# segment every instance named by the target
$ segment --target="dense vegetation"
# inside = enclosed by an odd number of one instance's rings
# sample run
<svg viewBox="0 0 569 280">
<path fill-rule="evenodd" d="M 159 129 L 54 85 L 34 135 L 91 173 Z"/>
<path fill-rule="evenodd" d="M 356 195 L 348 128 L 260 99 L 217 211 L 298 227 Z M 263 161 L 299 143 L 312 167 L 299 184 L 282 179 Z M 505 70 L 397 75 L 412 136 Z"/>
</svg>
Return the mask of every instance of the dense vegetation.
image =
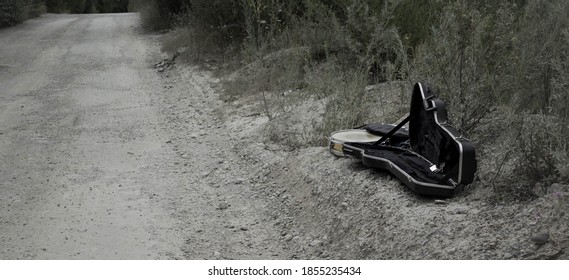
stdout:
<svg viewBox="0 0 569 280">
<path fill-rule="evenodd" d="M 36 17 L 46 12 L 57 13 L 101 13 L 124 12 L 128 12 L 128 4 L 129 0 L 0 0 L 0 27 L 13 25 L 30 18 Z"/>
<path fill-rule="evenodd" d="M 29 18 L 36 17 L 40 15 L 45 12 L 45 1 L 33 0 L 0 0 L 0 27 L 13 25 L 23 21 Z"/>
<path fill-rule="evenodd" d="M 328 99 L 324 121 L 316 126 L 317 134 L 312 143 L 316 143 L 331 131 L 369 121 L 363 113 L 366 86 L 386 82 L 404 82 L 408 89 L 414 81 L 427 81 L 449 105 L 452 124 L 476 143 L 480 165 L 478 176 L 482 185 L 491 187 L 499 197 L 526 198 L 546 191 L 552 183 L 566 183 L 569 179 L 569 20 L 569 0 L 512 0 L 506 1 L 376 0 L 173 0 L 169 1 L 133 0 L 131 5 L 142 12 L 144 25 L 150 29 L 174 28 L 172 38 L 165 47 L 175 48 L 183 45 L 190 49 L 187 58 L 197 60 L 205 59 L 254 65 L 263 69 L 229 85 L 228 91 L 237 86 L 240 92 L 260 92 L 264 98 L 266 92 L 282 92 L 288 89 L 298 89 L 317 99 Z"/>
<path fill-rule="evenodd" d="M 73 13 L 104 13 L 127 12 L 127 10 L 129 0 L 45 0 L 48 12 L 60 13 L 64 12 Z"/>
</svg>

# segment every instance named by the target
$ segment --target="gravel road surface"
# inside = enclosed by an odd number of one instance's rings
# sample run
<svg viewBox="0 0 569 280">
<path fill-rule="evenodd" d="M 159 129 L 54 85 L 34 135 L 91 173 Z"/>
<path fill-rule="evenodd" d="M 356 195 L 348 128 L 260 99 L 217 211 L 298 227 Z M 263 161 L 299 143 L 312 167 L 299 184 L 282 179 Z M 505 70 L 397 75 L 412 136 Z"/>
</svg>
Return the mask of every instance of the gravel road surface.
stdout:
<svg viewBox="0 0 569 280">
<path fill-rule="evenodd" d="M 144 34 L 140 29 L 138 14 L 64 15 L 47 15 L 0 31 L 0 259 L 156 259 L 277 258 L 284 253 L 276 237 L 280 237 L 270 226 L 262 225 L 264 201 L 254 198 L 244 181 L 232 173 L 238 157 L 222 149 L 227 142 L 200 130 L 200 124 L 211 124 L 215 116 L 207 109 L 213 99 L 204 98 L 204 89 L 195 78 L 178 79 L 174 90 L 201 100 L 187 100 L 183 132 L 178 124 L 172 124 L 172 107 L 182 103 L 170 104 L 161 95 L 165 89 L 173 89 L 172 82 L 151 66 L 163 58 L 159 50 L 159 35 Z M 232 184 L 232 188 L 209 185 L 203 178 L 218 168 L 223 170 L 220 183 Z M 193 131 L 203 140 L 197 141 Z"/>
</svg>

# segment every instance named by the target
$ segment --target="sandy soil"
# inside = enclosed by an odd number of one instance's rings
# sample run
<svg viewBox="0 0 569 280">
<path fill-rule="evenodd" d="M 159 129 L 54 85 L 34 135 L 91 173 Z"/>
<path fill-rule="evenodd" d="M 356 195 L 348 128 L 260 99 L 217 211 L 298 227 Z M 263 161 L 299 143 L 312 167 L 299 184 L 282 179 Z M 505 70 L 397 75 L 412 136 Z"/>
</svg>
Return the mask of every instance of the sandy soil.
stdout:
<svg viewBox="0 0 569 280">
<path fill-rule="evenodd" d="M 475 184 L 454 198 L 438 204 L 434 199 L 415 195 L 388 174 L 368 169 L 353 160 L 333 157 L 324 147 L 295 148 L 281 143 L 290 129 L 302 129 L 321 116 L 322 104 L 311 100 L 271 122 L 264 116 L 260 99 L 246 94 L 236 99 L 223 99 L 222 81 L 205 70 L 170 62 L 170 56 L 159 52 L 159 36 L 144 34 L 139 30 L 137 16 L 132 14 L 113 15 L 47 15 L 12 28 L 0 30 L 0 206 L 0 259 L 465 259 L 568 259 L 568 186 L 558 185 L 531 203 L 498 203 L 491 200 L 489 188 Z M 545 244 L 536 244 L 535 235 L 549 233 Z M 274 137 L 275 131 L 282 131 L 283 137 Z"/>
</svg>

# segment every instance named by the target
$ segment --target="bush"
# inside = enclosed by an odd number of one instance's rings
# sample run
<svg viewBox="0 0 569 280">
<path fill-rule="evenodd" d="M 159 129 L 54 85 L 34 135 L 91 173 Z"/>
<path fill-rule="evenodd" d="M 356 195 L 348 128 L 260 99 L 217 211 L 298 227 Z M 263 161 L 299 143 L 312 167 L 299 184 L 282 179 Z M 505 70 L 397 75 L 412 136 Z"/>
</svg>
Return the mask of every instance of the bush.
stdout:
<svg viewBox="0 0 569 280">
<path fill-rule="evenodd" d="M 45 10 L 45 6 L 43 1 L 31 0 L 0 0 L 0 27 L 6 26 L 10 26 L 24 21 L 30 18 L 40 16 Z"/>
<path fill-rule="evenodd" d="M 164 1 L 154 0 L 129 0 L 127 4 L 127 11 L 133 11 L 140 12 L 142 21 L 142 25 L 145 30 L 154 31 L 158 31 L 167 29 L 173 27 L 176 18 L 183 14 L 187 11 L 185 2 L 190 0 L 168 0 Z"/>
<path fill-rule="evenodd" d="M 425 79 L 435 85 L 440 97 L 449 103 L 451 119 L 459 130 L 474 139 L 480 152 L 479 160 L 482 164 L 479 175 L 483 182 L 494 186 L 495 191 L 506 196 L 521 198 L 531 197 L 534 185 L 539 182 L 546 186 L 566 179 L 567 165 L 568 130 L 566 124 L 568 115 L 567 60 L 567 32 L 569 25 L 566 15 L 569 11 L 569 6 L 564 0 L 552 1 L 529 1 L 527 5 L 520 6 L 515 3 L 486 6 L 471 1 L 458 1 L 445 7 L 440 25 L 434 29 L 432 37 L 418 47 L 413 62 L 413 79 Z"/>
<path fill-rule="evenodd" d="M 138 12 L 140 12 L 142 22 L 142 26 L 145 30 L 156 31 L 164 29 L 169 26 L 169 22 L 160 12 L 158 8 L 158 2 L 151 0 L 146 4 L 136 8 Z"/>
</svg>

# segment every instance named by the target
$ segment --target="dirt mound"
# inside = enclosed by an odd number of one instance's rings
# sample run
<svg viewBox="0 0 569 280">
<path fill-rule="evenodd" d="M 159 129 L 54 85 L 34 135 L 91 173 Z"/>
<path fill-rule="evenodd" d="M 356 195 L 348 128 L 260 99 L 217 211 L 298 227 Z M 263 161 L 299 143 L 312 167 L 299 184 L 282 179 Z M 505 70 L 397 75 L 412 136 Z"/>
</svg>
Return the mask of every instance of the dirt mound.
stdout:
<svg viewBox="0 0 569 280">
<path fill-rule="evenodd" d="M 282 139 L 275 141 L 274 135 L 266 131 L 279 131 L 282 138 L 296 137 L 286 131 L 312 122 L 315 117 L 296 109 L 281 118 L 270 120 L 261 114 L 252 114 L 256 107 L 250 102 L 261 102 L 255 99 L 239 99 L 225 104 L 230 120 L 230 126 L 243 128 L 246 132 L 238 137 L 240 157 L 261 168 L 249 178 L 256 191 L 263 193 L 270 202 L 268 213 L 272 218 L 272 223 L 280 229 L 281 239 L 292 252 L 291 258 L 340 259 L 567 259 L 569 255 L 566 249 L 569 241 L 565 233 L 569 226 L 568 209 L 569 186 L 557 185 L 548 193 L 533 201 L 527 202 L 497 202 L 491 197 L 492 189 L 475 182 L 454 198 L 443 201 L 417 195 L 407 190 L 401 182 L 387 173 L 366 168 L 359 162 L 345 158 L 336 158 L 323 147 L 308 147 L 284 145 Z M 320 101 L 306 99 L 300 108 L 321 107 Z M 383 89 L 386 85 L 380 85 L 367 90 Z"/>
<path fill-rule="evenodd" d="M 189 209 L 178 218 L 189 219 L 180 226 L 187 238 L 184 250 L 186 258 L 206 257 L 231 259 L 250 258 L 311 259 L 567 259 L 568 206 L 569 186 L 557 185 L 534 201 L 501 203 L 492 198 L 492 188 L 475 182 L 453 199 L 441 200 L 419 196 L 407 190 L 401 182 L 387 173 L 367 168 L 357 161 L 333 156 L 324 148 L 303 143 L 303 134 L 322 121 L 327 99 L 299 98 L 303 92 L 266 93 L 286 101 L 277 114 L 269 116 L 263 112 L 264 100 L 257 95 L 245 94 L 224 100 L 221 82 L 227 78 L 215 79 L 207 71 L 175 64 L 170 78 L 173 85 L 157 95 L 164 108 L 173 137 L 172 142 L 181 159 L 178 167 L 192 188 L 180 191 L 176 205 Z M 385 91 L 398 91 L 400 84 L 383 84 L 366 89 L 369 94 L 389 96 Z M 374 119 L 400 114 L 402 103 L 391 101 L 394 105 L 392 112 L 375 112 Z M 372 111 L 377 104 L 370 103 L 366 110 Z M 222 239 L 211 239 L 218 232 Z M 209 219 L 191 218 L 203 216 Z"/>
</svg>

